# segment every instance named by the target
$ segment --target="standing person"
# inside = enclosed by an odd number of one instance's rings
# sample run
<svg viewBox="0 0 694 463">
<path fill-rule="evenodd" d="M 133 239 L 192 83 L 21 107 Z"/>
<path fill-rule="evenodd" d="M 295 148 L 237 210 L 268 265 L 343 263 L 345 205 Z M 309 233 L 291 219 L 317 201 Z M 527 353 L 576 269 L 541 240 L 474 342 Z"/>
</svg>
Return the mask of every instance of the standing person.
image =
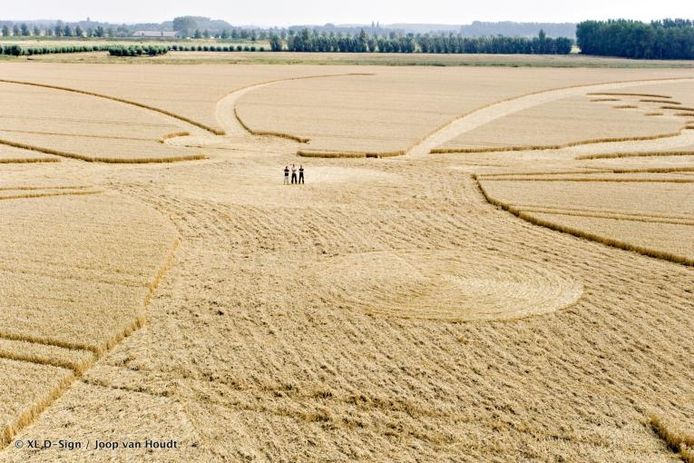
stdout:
<svg viewBox="0 0 694 463">
<path fill-rule="evenodd" d="M 295 165 L 293 164 L 292 163 L 291 174 L 291 184 L 296 184 L 297 182 L 297 170 Z"/>
<path fill-rule="evenodd" d="M 299 168 L 299 172 L 298 183 L 300 184 L 304 184 L 304 169 L 302 165 L 301 164 Z"/>
<path fill-rule="evenodd" d="M 287 164 L 284 169 L 284 183 L 285 185 L 289 184 L 289 168 Z"/>
</svg>

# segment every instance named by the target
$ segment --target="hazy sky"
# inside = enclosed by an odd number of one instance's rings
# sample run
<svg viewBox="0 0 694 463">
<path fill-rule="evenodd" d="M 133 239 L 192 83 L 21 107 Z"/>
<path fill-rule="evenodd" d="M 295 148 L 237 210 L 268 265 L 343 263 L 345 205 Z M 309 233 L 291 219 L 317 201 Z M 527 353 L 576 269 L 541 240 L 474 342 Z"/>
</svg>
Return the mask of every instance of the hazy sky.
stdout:
<svg viewBox="0 0 694 463">
<path fill-rule="evenodd" d="M 250 0 L 235 2 L 228 0 L 120 0 L 116 1 L 88 0 L 11 0 L 0 11 L 0 19 L 9 20 L 36 19 L 61 19 L 71 21 L 89 18 L 93 20 L 113 22 L 159 22 L 183 15 L 197 15 L 226 20 L 235 25 L 275 25 L 341 23 L 369 23 L 373 20 L 386 24 L 399 22 L 420 23 L 467 24 L 474 20 L 489 21 L 503 20 L 549 22 L 573 22 L 585 19 L 602 19 L 623 17 L 645 20 L 673 17 L 691 17 L 694 11 L 691 0 L 660 0 L 656 1 L 636 0 L 583 0 L 579 2 L 535 0 L 477 0 L 473 1 L 455 0 L 398 1 L 348 0 L 333 2 L 326 0 Z"/>
</svg>

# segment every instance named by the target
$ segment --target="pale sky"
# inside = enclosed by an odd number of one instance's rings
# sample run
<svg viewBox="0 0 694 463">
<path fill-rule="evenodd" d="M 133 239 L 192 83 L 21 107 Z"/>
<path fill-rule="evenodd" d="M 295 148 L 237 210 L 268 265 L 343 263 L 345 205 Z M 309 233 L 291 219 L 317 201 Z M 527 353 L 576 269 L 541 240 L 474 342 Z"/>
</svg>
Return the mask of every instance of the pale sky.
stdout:
<svg viewBox="0 0 694 463">
<path fill-rule="evenodd" d="M 72 21 L 86 19 L 116 23 L 159 22 L 183 15 L 194 15 L 226 20 L 234 25 L 284 26 L 296 24 L 353 23 L 361 24 L 379 21 L 383 24 L 402 23 L 468 24 L 474 20 L 487 21 L 552 22 L 575 22 L 586 19 L 628 18 L 642 20 L 660 19 L 668 17 L 692 18 L 694 11 L 691 0 L 660 0 L 656 1 L 636 0 L 582 0 L 577 2 L 537 0 L 446 0 L 406 1 L 342 0 L 338 2 L 325 0 L 249 0 L 234 2 L 227 0 L 122 0 L 112 1 L 90 0 L 15 0 L 6 2 L 0 13 L 0 20 L 57 19 Z"/>
</svg>

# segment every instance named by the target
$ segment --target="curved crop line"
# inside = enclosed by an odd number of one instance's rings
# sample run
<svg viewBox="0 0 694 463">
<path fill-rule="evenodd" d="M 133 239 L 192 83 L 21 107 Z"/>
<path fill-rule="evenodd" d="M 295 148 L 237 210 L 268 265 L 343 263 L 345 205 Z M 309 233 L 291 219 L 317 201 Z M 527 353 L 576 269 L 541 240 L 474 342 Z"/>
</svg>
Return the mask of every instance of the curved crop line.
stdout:
<svg viewBox="0 0 694 463">
<path fill-rule="evenodd" d="M 578 160 L 614 159 L 637 157 L 651 157 L 674 156 L 694 156 L 694 150 L 685 150 L 681 151 L 656 151 L 634 152 L 625 152 L 601 154 L 583 155 L 574 158 Z"/>
<path fill-rule="evenodd" d="M 11 164 L 32 163 L 53 162 L 60 162 L 61 160 L 57 158 L 52 158 L 47 157 L 43 158 L 0 158 L 0 164 Z"/>
<path fill-rule="evenodd" d="M 675 132 L 646 136 L 594 139 L 551 145 L 511 145 L 507 147 L 471 148 L 436 148 L 431 150 L 430 153 L 435 154 L 468 153 L 482 153 L 501 152 L 524 151 L 558 150 L 577 146 L 593 144 L 612 143 L 655 140 L 675 137 L 681 135 L 683 131 L 689 128 L 684 125 L 679 132 Z"/>
<path fill-rule="evenodd" d="M 376 158 L 400 156 L 404 154 L 404 150 L 386 152 L 364 151 L 340 151 L 306 150 L 300 150 L 296 152 L 298 156 L 312 158 Z"/>
<path fill-rule="evenodd" d="M 666 173 L 689 172 L 694 171 L 694 167 L 666 167 L 662 168 L 657 168 L 627 169 L 615 168 L 610 170 L 610 172 L 618 174 L 633 173 Z"/>
<path fill-rule="evenodd" d="M 4 83 L 31 86 L 75 93 L 109 100 L 134 106 L 152 111 L 168 116 L 195 126 L 216 135 L 224 135 L 224 131 L 211 127 L 181 115 L 159 108 L 131 100 L 83 90 L 60 86 L 47 84 L 42 84 L 33 82 L 4 79 L 0 79 L 0 83 Z"/>
<path fill-rule="evenodd" d="M 38 336 L 1 331 L 0 329 L 0 338 L 16 341 L 21 341 L 73 350 L 92 351 L 96 356 L 100 355 L 99 348 L 92 344 L 81 342 L 73 342 L 56 339 L 48 336 Z"/>
<path fill-rule="evenodd" d="M 576 237 L 585 239 L 624 250 L 688 266 L 694 266 L 694 259 L 688 257 L 676 255 L 671 253 L 629 243 L 616 239 L 603 236 L 572 227 L 557 224 L 537 217 L 489 196 L 476 175 L 473 175 L 478 187 L 486 201 L 530 223 L 548 228 L 552 230 L 572 235 Z"/>
<path fill-rule="evenodd" d="M 28 199 L 49 197 L 58 196 L 74 196 L 89 195 L 103 193 L 103 191 L 97 190 L 92 191 L 78 191 L 58 192 L 36 193 L 28 193 L 12 195 L 4 196 L 0 196 L 0 201 L 6 200 L 21 199 Z"/>
<path fill-rule="evenodd" d="M 44 186 L 30 186 L 25 185 L 21 186 L 0 186 L 0 191 L 21 191 L 44 190 L 82 190 L 92 188 L 92 186 L 88 185 L 66 185 Z"/>
<path fill-rule="evenodd" d="M 5 145 L 32 151 L 40 152 L 68 158 L 76 159 L 88 162 L 96 162 L 124 164 L 161 163 L 208 159 L 204 154 L 196 154 L 181 156 L 161 158 L 113 158 L 81 154 L 56 150 L 37 146 L 0 139 L 0 145 Z"/>
<path fill-rule="evenodd" d="M 162 280 L 172 267 L 175 260 L 176 251 L 177 251 L 180 245 L 180 239 L 176 238 L 174 241 L 172 246 L 167 254 L 164 258 L 159 270 L 147 287 L 149 291 L 145 297 L 144 304 L 145 308 L 150 302 Z"/>
<path fill-rule="evenodd" d="M 607 96 L 625 96 L 644 97 L 670 99 L 672 98 L 672 96 L 656 94 L 640 93 L 634 93 L 612 92 L 591 92 L 586 95 Z M 663 79 L 650 79 L 647 81 L 654 80 L 665 80 Z"/>
<path fill-rule="evenodd" d="M 160 138 L 158 141 L 163 144 L 164 143 L 168 140 L 174 138 L 187 136 L 191 136 L 190 132 L 184 131 L 179 131 L 177 132 L 169 133 Z"/>
<path fill-rule="evenodd" d="M 457 122 L 478 112 L 503 103 L 507 103 L 524 98 L 540 95 L 544 93 L 556 92 L 564 90 L 589 88 L 593 87 L 609 85 L 623 85 L 632 86 L 639 85 L 643 83 L 664 83 L 674 81 L 685 81 L 694 80 L 689 77 L 679 77 L 677 78 L 668 78 L 654 79 L 605 82 L 590 84 L 580 84 L 546 90 L 541 90 L 518 96 L 514 96 L 487 104 L 461 115 L 437 128 L 412 146 L 406 152 L 406 154 L 413 154 L 417 147 L 423 144 L 429 139 L 441 132 L 452 126 Z M 601 93 L 586 93 L 589 95 L 598 95 Z M 659 97 L 662 95 L 642 95 L 645 96 L 652 96 Z M 668 96 L 662 96 L 665 98 L 671 98 Z"/>
<path fill-rule="evenodd" d="M 493 179 L 498 177 L 519 176 L 529 176 L 550 175 L 583 174 L 593 174 L 608 173 L 612 172 L 612 169 L 606 168 L 595 168 L 593 169 L 585 169 L 562 171 L 548 171 L 518 172 L 492 173 L 486 174 L 477 174 L 481 181 L 482 180 Z"/>
<path fill-rule="evenodd" d="M 597 174 L 614 173 L 618 174 L 633 173 L 664 173 L 687 172 L 694 171 L 694 167 L 683 166 L 685 167 L 678 167 L 630 169 L 612 168 L 605 168 L 589 170 L 559 171 L 542 171 L 522 173 L 509 173 L 483 174 L 478 174 L 479 180 L 492 180 L 501 177 L 511 177 L 516 176 L 520 177 L 546 175 L 589 174 Z"/>
<path fill-rule="evenodd" d="M 591 99 L 590 102 L 613 102 L 622 101 L 618 98 L 598 98 L 594 99 Z"/>
<path fill-rule="evenodd" d="M 0 349 L 0 358 L 4 358 L 12 360 L 42 365 L 47 365 L 74 371 L 78 375 L 83 373 L 92 365 L 95 359 L 92 353 L 91 357 L 88 360 L 78 361 L 63 360 L 41 355 L 19 353 Z"/>
<path fill-rule="evenodd" d="M 43 135 L 67 137 L 90 138 L 94 139 L 111 140 L 145 141 L 153 141 L 154 139 L 150 138 L 132 137 L 113 135 L 96 135 L 75 133 L 55 132 L 28 130 L 0 129 L 1 132 L 28 134 Z"/>
<path fill-rule="evenodd" d="M 633 244 L 617 239 L 593 233 L 577 228 L 557 224 L 551 221 L 539 218 L 529 213 L 507 209 L 518 217 L 536 225 L 543 226 L 550 229 L 593 241 L 599 243 L 646 256 L 660 259 L 688 266 L 694 266 L 694 259 L 678 255 L 668 252 Z"/>
<path fill-rule="evenodd" d="M 558 209 L 556 208 L 530 207 L 521 207 L 517 210 L 527 213 L 539 213 L 561 215 L 579 217 L 610 219 L 649 223 L 660 223 L 678 225 L 683 225 L 694 226 L 694 220 L 685 220 L 674 218 L 664 218 L 633 215 L 625 215 L 617 213 L 584 212 Z"/>
<path fill-rule="evenodd" d="M 686 221 L 690 221 L 694 220 L 694 216 L 685 214 L 640 213 L 617 210 L 606 210 L 601 208 L 589 207 L 564 206 L 560 207 L 538 204 L 508 203 L 509 206 L 527 211 L 531 209 L 537 209 L 563 211 L 592 214 L 608 214 L 628 217 L 645 218 L 662 219 Z M 483 179 L 478 180 L 483 181 Z"/>
<path fill-rule="evenodd" d="M 694 111 L 694 107 L 674 106 L 664 105 L 666 106 L 660 106 L 660 109 L 676 110 L 683 111 Z"/>
<path fill-rule="evenodd" d="M 302 137 L 280 132 L 266 131 L 261 131 L 253 129 L 245 123 L 239 115 L 237 107 L 235 105 L 234 110 L 234 115 L 236 119 L 243 128 L 249 133 L 256 136 L 268 136 L 292 140 L 301 143 L 306 143 L 310 141 L 310 139 L 306 137 Z"/>
<path fill-rule="evenodd" d="M 566 171 L 543 171 L 521 172 L 482 173 L 473 174 L 480 180 L 501 180 L 508 177 L 522 177 L 565 175 L 575 174 L 578 175 L 599 174 L 612 173 L 612 169 L 595 168 L 597 169 L 570 170 Z"/>
<path fill-rule="evenodd" d="M 672 100 L 656 99 L 652 99 L 646 98 L 644 99 L 640 99 L 639 102 L 650 103 L 673 104 L 671 105 L 681 105 L 681 102 L 676 101 Z"/>
<path fill-rule="evenodd" d="M 607 183 L 694 183 L 694 179 L 676 178 L 608 178 L 603 177 L 599 178 L 580 177 L 563 177 L 559 178 L 551 177 L 545 178 L 541 177 L 521 176 L 517 177 L 509 176 L 499 178 L 488 178 L 487 181 L 497 181 L 501 182 L 506 181 L 535 182 L 585 182 L 587 183 L 594 182 L 598 183 L 602 182 Z"/>
<path fill-rule="evenodd" d="M 352 73 L 329 74 L 319 75 L 294 77 L 272 80 L 260 83 L 252 84 L 235 90 L 229 93 L 217 101 L 217 108 L 219 108 L 220 103 L 227 99 L 236 97 L 238 100 L 247 93 L 267 86 L 299 80 L 318 79 L 336 77 L 359 76 L 373 76 L 377 74 L 373 73 L 354 72 Z M 235 119 L 244 130 L 252 135 L 261 136 L 269 136 L 293 140 L 302 143 L 307 143 L 310 138 L 285 133 L 269 131 L 260 131 L 252 129 L 249 125 L 245 123 L 238 113 L 237 101 L 232 101 L 233 105 L 233 110 Z"/>
</svg>

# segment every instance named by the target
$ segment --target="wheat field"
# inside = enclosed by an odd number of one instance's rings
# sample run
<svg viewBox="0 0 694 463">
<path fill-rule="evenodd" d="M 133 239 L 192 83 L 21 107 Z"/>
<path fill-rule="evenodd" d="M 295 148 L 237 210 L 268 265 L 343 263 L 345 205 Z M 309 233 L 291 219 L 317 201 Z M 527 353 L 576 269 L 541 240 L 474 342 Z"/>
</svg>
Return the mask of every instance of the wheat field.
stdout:
<svg viewBox="0 0 694 463">
<path fill-rule="evenodd" d="M 198 159 L 205 157 L 189 148 L 166 145 L 160 143 L 170 135 L 182 132 L 181 122 L 152 111 L 104 98 L 98 98 L 88 95 L 49 88 L 11 83 L 0 83 L 0 97 L 4 101 L 0 114 L 0 149 L 4 151 L 11 149 L 29 151 L 37 154 L 17 158 L 34 160 L 55 159 L 51 156 L 41 156 L 47 154 L 90 161 L 123 162 Z M 14 159 L 9 151 L 6 158 Z"/>
<path fill-rule="evenodd" d="M 692 70 L 582 69 L 405 68 L 342 66 L 71 64 L 12 62 L 0 66 L 0 90 L 13 104 L 0 107 L 0 153 L 0 197 L 0 462 L 107 461 L 248 461 L 677 462 L 690 458 L 694 436 L 694 343 L 694 273 L 694 132 L 662 106 L 691 106 Z M 493 145 L 563 144 L 581 139 L 595 142 L 541 149 L 439 153 L 431 151 L 490 127 L 499 130 Z M 176 441 L 177 449 L 93 449 L 94 441 Z M 17 440 L 90 441 L 93 447 L 74 450 L 17 448 Z M 515 124 L 529 110 L 563 130 L 544 139 L 532 124 Z M 282 168 L 294 164 L 306 168 L 306 185 L 282 185 Z M 568 102 L 587 109 L 565 116 L 559 109 Z M 175 163 L 165 162 L 178 152 L 201 156 Z M 667 116 L 645 116 L 657 108 Z M 672 129 L 671 137 L 651 136 Z"/>
<path fill-rule="evenodd" d="M 448 68 L 378 69 L 374 76 L 343 76 L 318 82 L 301 80 L 279 83 L 260 92 L 247 93 L 238 103 L 238 115 L 250 128 L 266 131 L 277 130 L 310 140 L 301 149 L 301 153 L 337 157 L 344 152 L 347 158 L 366 153 L 402 153 L 453 119 L 480 107 L 503 100 L 554 88 L 586 85 L 612 81 L 628 81 L 641 79 L 628 70 L 596 70 L 586 69 L 570 72 L 563 70 L 506 69 L 502 73 L 479 68 L 462 71 Z M 631 133 L 650 134 L 655 129 L 680 129 L 681 123 L 655 121 L 650 132 L 645 123 L 631 129 Z M 647 79 L 656 73 L 641 72 L 642 79 Z M 314 124 L 319 119 L 322 124 Z"/>
<path fill-rule="evenodd" d="M 495 121 L 465 132 L 432 151 L 439 153 L 464 152 L 484 152 L 513 150 L 518 151 L 542 149 L 558 149 L 582 145 L 590 145 L 602 142 L 641 141 L 676 136 L 688 128 L 689 122 L 681 118 L 683 106 L 676 98 L 686 101 L 692 101 L 694 85 L 691 81 L 684 80 L 668 85 L 668 95 L 637 93 L 658 90 L 657 86 L 638 86 L 629 91 L 589 92 L 585 94 L 530 107 L 507 115 Z M 648 116 L 645 122 L 642 116 Z M 614 110 L 622 110 L 620 114 Z"/>
<path fill-rule="evenodd" d="M 593 140 L 624 140 L 637 138 L 662 137 L 679 133 L 683 123 L 674 117 L 645 118 L 639 111 L 626 111 L 620 114 L 616 112 L 617 106 L 596 104 L 585 96 L 564 99 L 540 105 L 512 114 L 493 123 L 484 125 L 452 140 L 446 145 L 441 147 L 440 151 L 462 151 L 521 150 L 544 148 L 556 148 L 587 143 Z"/>
</svg>

